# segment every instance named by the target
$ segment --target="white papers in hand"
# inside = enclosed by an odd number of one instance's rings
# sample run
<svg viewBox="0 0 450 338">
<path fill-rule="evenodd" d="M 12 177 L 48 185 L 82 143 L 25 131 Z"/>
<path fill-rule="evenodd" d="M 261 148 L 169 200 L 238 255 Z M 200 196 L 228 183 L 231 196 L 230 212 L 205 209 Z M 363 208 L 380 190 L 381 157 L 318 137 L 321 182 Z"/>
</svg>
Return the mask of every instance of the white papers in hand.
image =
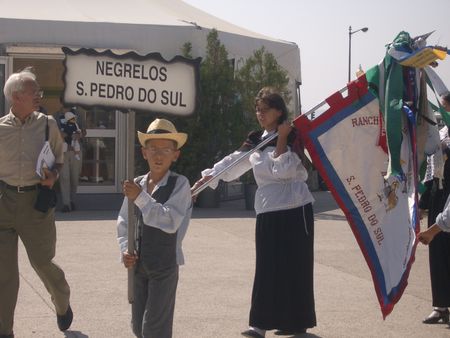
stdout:
<svg viewBox="0 0 450 338">
<path fill-rule="evenodd" d="M 48 141 L 46 141 L 39 155 L 36 165 L 36 173 L 42 178 L 46 178 L 44 177 L 43 168 L 47 168 L 51 169 L 53 166 L 55 162 L 55 157 L 51 149 L 50 145 Z"/>
</svg>

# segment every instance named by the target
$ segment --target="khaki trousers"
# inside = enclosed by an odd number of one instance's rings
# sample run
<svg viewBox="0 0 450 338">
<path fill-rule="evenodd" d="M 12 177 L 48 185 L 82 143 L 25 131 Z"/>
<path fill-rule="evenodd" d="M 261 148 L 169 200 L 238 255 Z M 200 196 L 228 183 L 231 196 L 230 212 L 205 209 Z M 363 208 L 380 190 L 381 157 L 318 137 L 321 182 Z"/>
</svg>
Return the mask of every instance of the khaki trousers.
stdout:
<svg viewBox="0 0 450 338">
<path fill-rule="evenodd" d="M 61 315 L 66 313 L 69 303 L 70 289 L 62 269 L 51 260 L 55 257 L 56 234 L 54 215 L 54 208 L 45 213 L 33 209 L 37 194 L 37 190 L 20 193 L 6 188 L 0 182 L 0 334 L 11 334 L 13 330 L 14 313 L 17 300 L 19 285 L 18 252 L 18 237 L 22 241 L 26 250 L 30 263 L 44 284 L 51 297 L 57 313 Z"/>
<path fill-rule="evenodd" d="M 79 182 L 79 176 L 81 171 L 81 167 L 82 161 L 77 159 L 75 156 L 75 152 L 71 150 L 64 152 L 64 164 L 61 171 L 59 180 L 61 191 L 63 205 L 71 206 L 71 202 L 74 203 L 76 193 Z M 81 152 L 80 157 L 81 159 Z"/>
</svg>

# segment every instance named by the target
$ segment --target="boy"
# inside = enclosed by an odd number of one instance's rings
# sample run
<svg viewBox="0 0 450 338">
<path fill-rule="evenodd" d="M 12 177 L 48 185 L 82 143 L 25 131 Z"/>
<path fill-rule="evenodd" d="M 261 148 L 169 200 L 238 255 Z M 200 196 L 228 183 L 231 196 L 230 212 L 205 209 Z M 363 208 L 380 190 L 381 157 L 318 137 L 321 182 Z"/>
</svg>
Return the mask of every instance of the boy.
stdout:
<svg viewBox="0 0 450 338">
<path fill-rule="evenodd" d="M 186 141 L 187 135 L 183 133 L 179 133 L 170 121 L 163 119 L 156 119 L 150 124 L 146 133 L 138 132 L 138 137 L 142 147 L 142 155 L 147 162 L 150 170 L 146 175 L 135 178 L 134 182 L 124 181 L 123 188 L 125 198 L 118 219 L 118 239 L 124 265 L 127 269 L 135 266 L 134 289 L 134 301 L 132 305 L 132 328 L 136 337 L 145 338 L 172 338 L 172 330 L 176 291 L 178 279 L 178 266 L 184 264 L 181 246 L 191 216 L 192 202 L 189 182 L 186 177 L 177 174 L 169 170 L 172 163 L 176 161 L 180 154 L 180 149 Z M 136 209 L 138 236 L 136 244 L 137 253 L 128 253 L 127 248 L 128 243 L 127 232 L 128 208 L 128 199 L 134 202 Z"/>
</svg>

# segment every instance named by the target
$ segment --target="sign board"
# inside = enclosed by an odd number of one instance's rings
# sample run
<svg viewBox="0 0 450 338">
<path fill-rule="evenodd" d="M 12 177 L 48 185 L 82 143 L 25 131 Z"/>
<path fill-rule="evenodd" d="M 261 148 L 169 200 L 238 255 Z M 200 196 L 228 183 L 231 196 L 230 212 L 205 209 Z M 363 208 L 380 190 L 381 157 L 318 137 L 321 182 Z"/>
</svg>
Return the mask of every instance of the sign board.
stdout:
<svg viewBox="0 0 450 338">
<path fill-rule="evenodd" d="M 183 116 L 191 115 L 196 109 L 199 78 L 199 70 L 200 58 L 190 59 L 178 56 L 167 62 L 159 53 L 153 53 L 143 56 L 134 52 L 118 55 L 109 50 L 99 52 L 93 49 L 80 49 L 76 51 L 63 46 L 63 51 L 66 56 L 64 61 L 65 71 L 63 77 L 65 85 L 63 100 L 66 105 L 78 105 L 88 107 L 96 106 L 141 111 L 148 111 Z"/>
</svg>

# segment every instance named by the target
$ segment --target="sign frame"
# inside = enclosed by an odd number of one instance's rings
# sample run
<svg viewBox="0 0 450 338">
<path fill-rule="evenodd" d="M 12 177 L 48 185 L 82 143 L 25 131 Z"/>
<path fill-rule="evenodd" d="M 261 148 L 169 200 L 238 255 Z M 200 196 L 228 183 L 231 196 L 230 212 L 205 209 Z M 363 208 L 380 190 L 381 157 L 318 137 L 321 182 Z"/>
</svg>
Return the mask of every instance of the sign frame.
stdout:
<svg viewBox="0 0 450 338">
<path fill-rule="evenodd" d="M 140 55 L 133 51 L 130 51 L 123 54 L 116 54 L 110 49 L 100 51 L 90 48 L 82 48 L 75 50 L 68 47 L 62 47 L 62 51 L 66 56 L 63 61 L 64 69 L 62 78 L 64 85 L 64 90 L 61 96 L 61 102 L 67 106 L 80 106 L 86 109 L 97 107 L 107 110 L 114 109 L 125 111 L 132 110 L 138 112 L 142 112 L 166 115 L 189 117 L 198 109 L 199 102 L 200 76 L 200 67 L 201 57 L 191 59 L 178 55 L 169 60 L 164 59 L 159 52 L 154 52 L 144 55 Z M 153 61 L 168 66 L 180 63 L 193 68 L 193 103 L 192 107 L 182 114 L 168 110 L 163 111 L 154 107 L 156 106 L 148 101 L 145 108 L 136 106 L 132 104 L 125 105 L 131 101 L 124 101 L 124 105 L 118 105 L 115 103 L 108 104 L 102 103 L 88 103 L 72 99 L 68 97 L 67 89 L 68 81 L 67 77 L 68 73 L 68 57 L 83 55 L 89 57 L 95 57 L 110 58 L 119 62 L 126 60 L 137 62 L 135 63 Z"/>
</svg>

